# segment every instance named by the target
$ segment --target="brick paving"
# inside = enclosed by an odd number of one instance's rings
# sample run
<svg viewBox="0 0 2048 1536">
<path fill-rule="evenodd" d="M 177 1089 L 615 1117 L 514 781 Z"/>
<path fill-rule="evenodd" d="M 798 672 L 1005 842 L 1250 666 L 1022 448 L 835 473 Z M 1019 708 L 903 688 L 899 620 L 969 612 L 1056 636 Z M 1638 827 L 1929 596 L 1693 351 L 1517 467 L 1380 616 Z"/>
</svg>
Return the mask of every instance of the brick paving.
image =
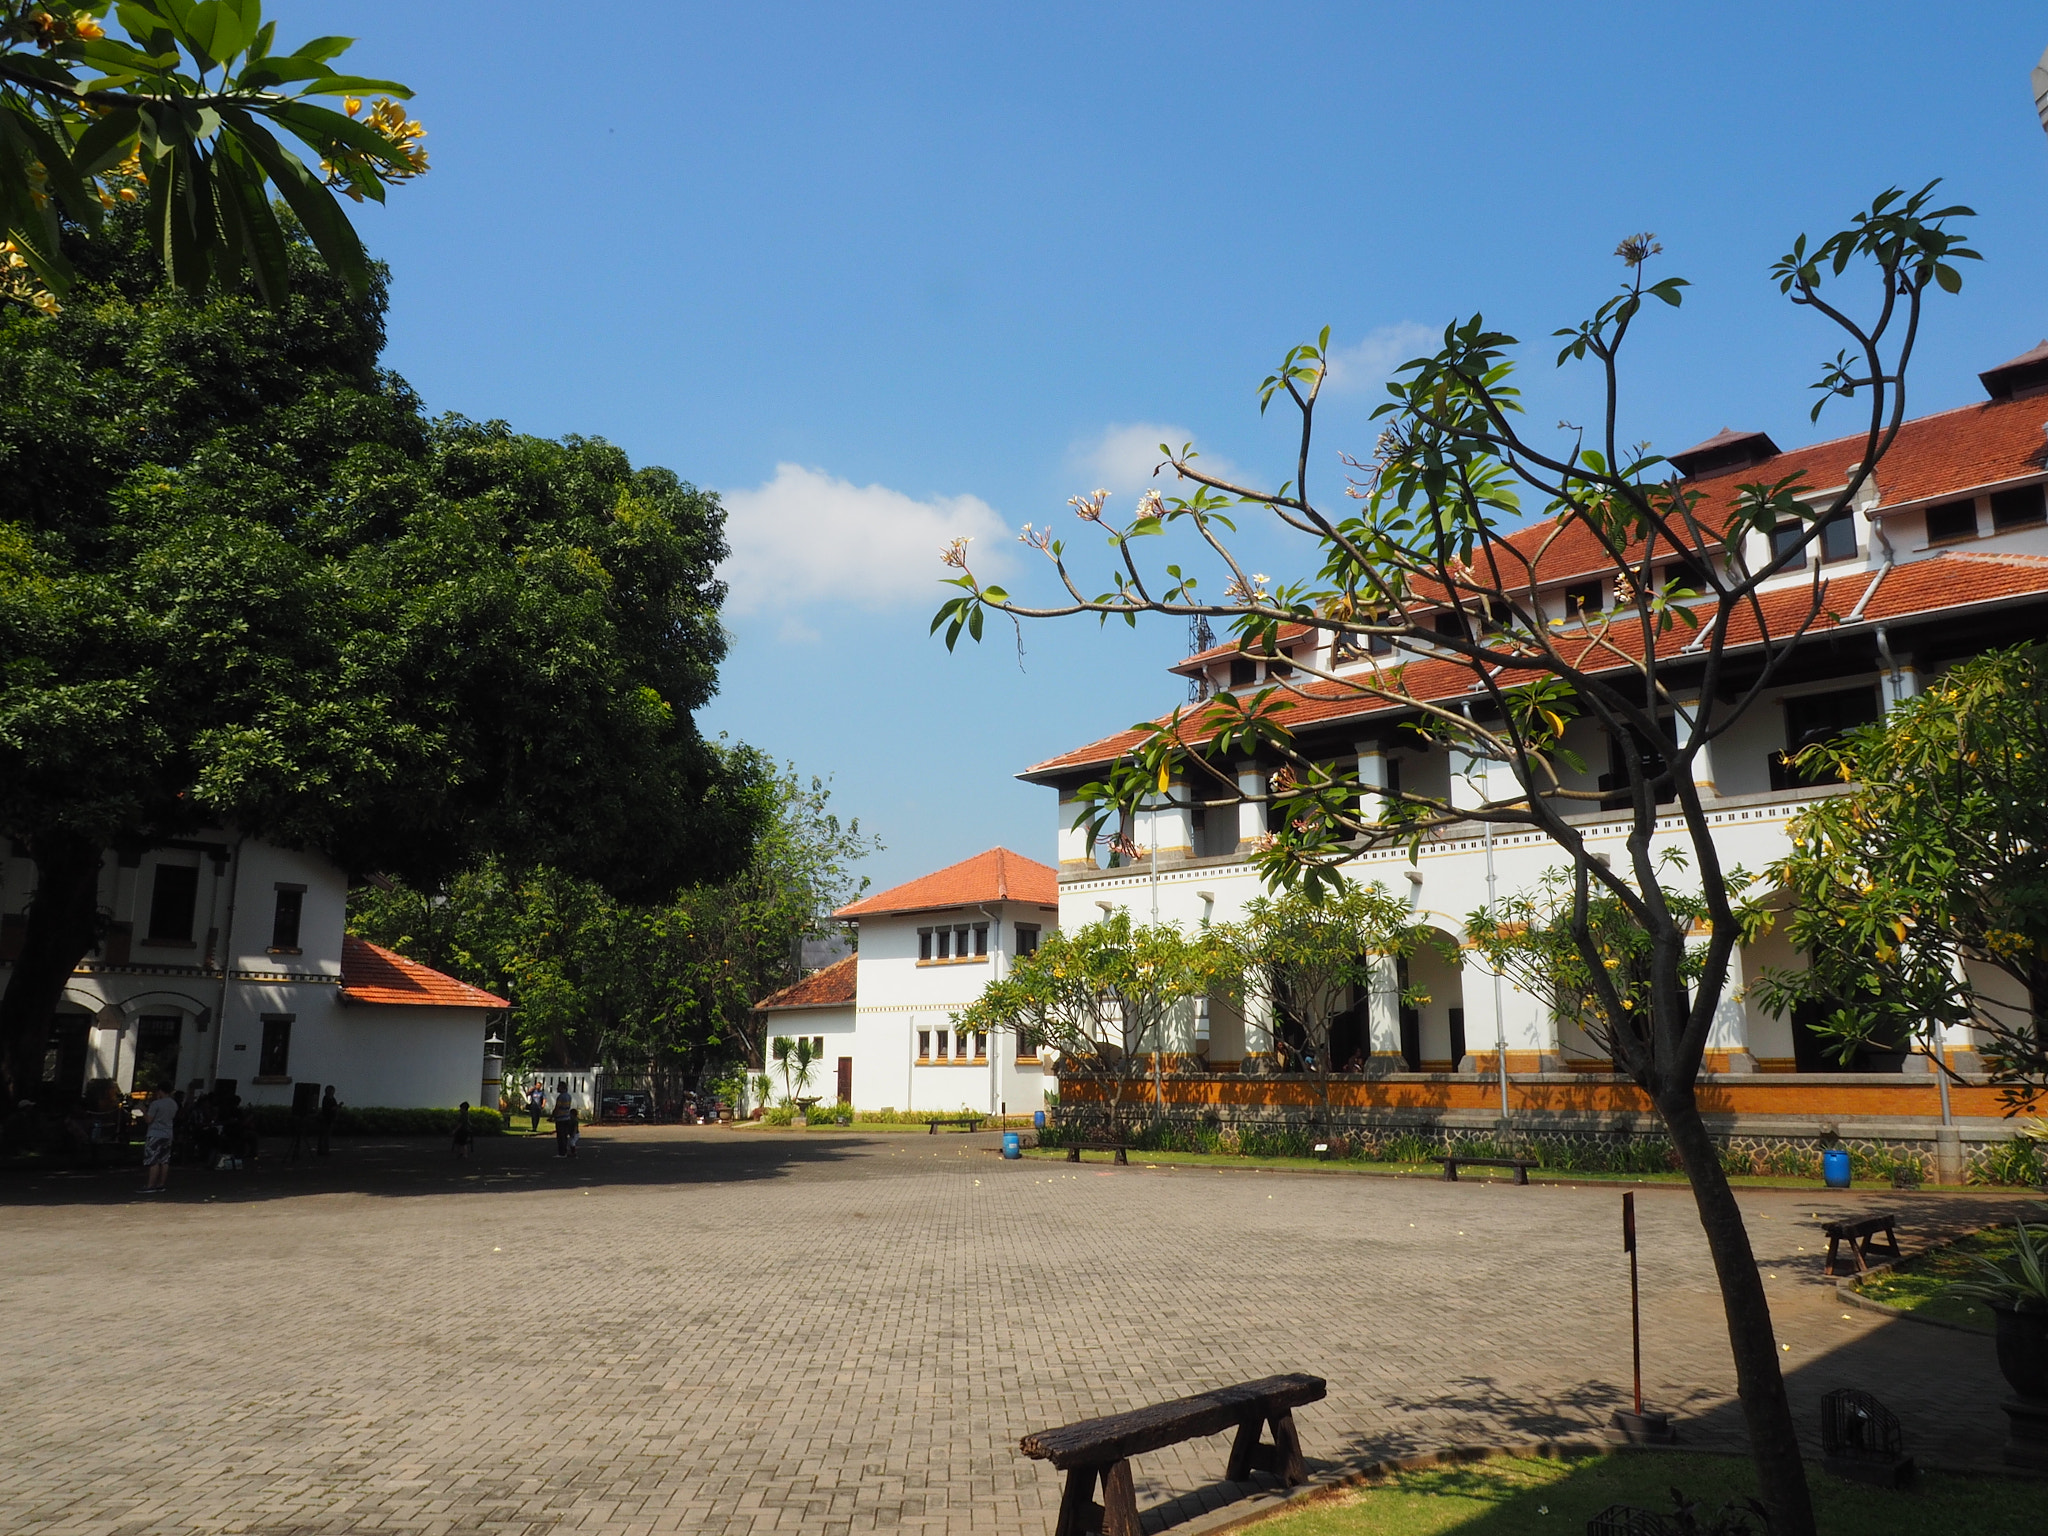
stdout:
<svg viewBox="0 0 2048 1536">
<path fill-rule="evenodd" d="M 134 1200 L 135 1174 L 0 1176 L 0 1529 L 13 1533 L 488 1533 L 1045 1532 L 1057 1505 L 1057 1475 L 1014 1450 L 1023 1431 L 1281 1370 L 1327 1375 L 1331 1398 L 1298 1416 L 1312 1462 L 1594 1433 L 1627 1387 L 1628 1333 L 1617 1185 L 1552 1186 L 999 1161 L 991 1137 L 789 1135 L 640 1128 L 588 1136 L 578 1163 L 556 1163 L 548 1140 L 480 1142 L 472 1164 L 451 1164 L 437 1144 L 348 1145 L 330 1165 L 266 1166 L 252 1176 L 178 1170 L 168 1200 Z M 1803 1426 L 1831 1386 L 1863 1384 L 1893 1404 L 1924 1463 L 1995 1464 L 2002 1392 L 1989 1340 L 1844 1308 L 1820 1280 L 1819 1217 L 1878 1204 L 1900 1208 L 1908 1247 L 2010 1205 L 1970 1195 L 1745 1194 Z M 1699 1444 L 1739 1444 L 1728 1355 L 1708 1259 L 1685 1191 L 1658 1186 L 1637 1196 L 1646 1274 L 1646 1391 Z M 1152 1526 L 1230 1497 L 1222 1437 L 1144 1458 L 1135 1467 Z"/>
</svg>

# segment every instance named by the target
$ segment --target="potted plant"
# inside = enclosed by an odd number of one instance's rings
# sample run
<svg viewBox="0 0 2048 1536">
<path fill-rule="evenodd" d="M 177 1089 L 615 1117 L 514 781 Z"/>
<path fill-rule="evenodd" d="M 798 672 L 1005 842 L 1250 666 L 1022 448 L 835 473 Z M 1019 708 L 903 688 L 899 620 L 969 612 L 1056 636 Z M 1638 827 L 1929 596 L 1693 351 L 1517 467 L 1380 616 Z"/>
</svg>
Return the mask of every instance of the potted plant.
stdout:
<svg viewBox="0 0 2048 1536">
<path fill-rule="evenodd" d="M 1996 1322 L 1996 1348 L 2000 1370 L 2019 1398 L 2048 1401 L 2048 1225 L 2030 1226 L 2022 1220 L 2014 1226 L 2015 1252 L 2009 1261 L 1976 1260 L 1981 1274 L 1975 1279 L 1956 1283 L 1950 1288 L 1955 1294 L 1983 1301 L 1992 1308 Z"/>
</svg>

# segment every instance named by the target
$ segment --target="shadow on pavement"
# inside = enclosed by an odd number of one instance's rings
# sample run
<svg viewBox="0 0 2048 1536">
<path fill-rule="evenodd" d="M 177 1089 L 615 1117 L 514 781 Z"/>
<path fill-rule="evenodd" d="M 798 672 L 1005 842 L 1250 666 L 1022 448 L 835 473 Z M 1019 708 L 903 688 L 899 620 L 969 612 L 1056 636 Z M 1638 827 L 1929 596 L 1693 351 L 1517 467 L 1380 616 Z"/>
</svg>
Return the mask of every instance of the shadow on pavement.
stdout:
<svg viewBox="0 0 2048 1536">
<path fill-rule="evenodd" d="M 71 1169 L 34 1167 L 0 1170 L 0 1206 L 236 1203 L 341 1193 L 386 1197 L 457 1194 L 508 1194 L 554 1188 L 712 1184 L 779 1179 L 804 1168 L 855 1163 L 879 1138 L 825 1133 L 772 1133 L 666 1126 L 597 1128 L 584 1136 L 577 1158 L 557 1159 L 552 1135 L 479 1137 L 468 1160 L 457 1160 L 442 1138 L 336 1138 L 330 1158 L 287 1159 L 288 1141 L 267 1138 L 255 1166 L 223 1171 L 191 1165 L 174 1166 L 167 1195 L 151 1197 L 138 1193 L 144 1175 L 138 1166 Z"/>
</svg>

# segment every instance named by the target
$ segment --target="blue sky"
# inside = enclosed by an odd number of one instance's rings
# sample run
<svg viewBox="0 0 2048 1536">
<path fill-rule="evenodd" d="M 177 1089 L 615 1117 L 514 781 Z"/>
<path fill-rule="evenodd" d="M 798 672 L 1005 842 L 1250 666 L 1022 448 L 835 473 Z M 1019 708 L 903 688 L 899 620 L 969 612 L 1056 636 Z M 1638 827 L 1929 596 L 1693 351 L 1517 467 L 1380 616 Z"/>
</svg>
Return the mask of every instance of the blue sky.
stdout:
<svg viewBox="0 0 2048 1536">
<path fill-rule="evenodd" d="M 998 843 L 1049 860 L 1055 819 L 1049 792 L 1015 782 L 1016 770 L 1174 703 L 1182 629 L 1041 625 L 950 655 L 925 629 L 939 600 L 937 547 L 957 531 L 1026 593 L 1044 588 L 1010 539 L 1023 522 L 1072 524 L 1066 498 L 1107 485 L 1129 506 L 1160 436 L 1191 439 L 1252 478 L 1288 477 L 1292 424 L 1258 416 L 1255 386 L 1289 345 L 1330 324 L 1347 376 L 1323 412 L 1316 472 L 1335 485 L 1339 450 L 1369 451 L 1375 381 L 1449 319 L 1475 311 L 1527 339 L 1531 420 L 1573 416 L 1590 402 L 1583 375 L 1551 369 L 1549 332 L 1588 313 L 1618 281 L 1617 239 L 1653 229 L 1691 288 L 1681 313 L 1654 317 L 1627 369 L 1627 435 L 1675 450 L 1729 425 L 1769 430 L 1785 447 L 1850 428 L 1846 416 L 1808 426 L 1809 382 L 1839 343 L 1764 279 L 1794 233 L 1833 230 L 1879 189 L 1945 177 L 1987 259 L 1930 317 L 1911 387 L 1916 414 L 1980 398 L 1974 374 L 2047 336 L 2048 140 L 2034 118 L 2027 73 L 2048 42 L 2048 13 L 2032 5 L 1604 6 L 563 6 L 556 4 L 273 2 L 286 39 L 339 30 L 361 38 L 348 64 L 413 84 L 434 171 L 360 224 L 395 274 L 388 360 L 441 409 L 545 434 L 597 434 L 724 495 L 732 512 L 732 654 L 705 723 L 835 780 L 837 804 L 888 844 L 866 871 L 885 886 Z M 1253 534 L 1258 569 L 1288 574 L 1300 558 Z"/>
</svg>

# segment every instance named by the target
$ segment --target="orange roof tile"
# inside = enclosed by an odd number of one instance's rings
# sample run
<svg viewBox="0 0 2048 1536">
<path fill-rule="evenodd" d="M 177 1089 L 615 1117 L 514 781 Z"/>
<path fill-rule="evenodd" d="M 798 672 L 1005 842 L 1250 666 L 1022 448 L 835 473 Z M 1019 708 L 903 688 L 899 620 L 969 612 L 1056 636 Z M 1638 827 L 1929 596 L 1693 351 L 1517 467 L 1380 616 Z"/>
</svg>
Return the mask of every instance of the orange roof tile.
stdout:
<svg viewBox="0 0 2048 1536">
<path fill-rule="evenodd" d="M 1858 626 L 2048 593 L 2048 557 L 1947 552 L 1883 571 L 1858 571 L 1824 581 L 1821 612 L 1808 633 L 1837 628 L 1875 581 L 1881 583 L 1860 612 Z M 1314 681 L 1284 692 L 1292 707 L 1283 718 L 1289 729 L 1397 710 L 1405 706 L 1360 694 L 1344 684 Z M 1419 699 L 1456 698 L 1474 690 L 1474 672 L 1464 660 L 1417 660 L 1404 665 L 1403 685 Z M 1147 732 L 1128 729 L 1034 765 L 1021 776 L 1028 778 L 1109 764 L 1147 739 Z M 1759 594 L 1764 623 L 1773 636 L 1794 634 L 1806 613 L 1812 592 L 1804 582 Z M 1760 642 L 1756 615 L 1745 609 L 1730 622 L 1727 645 L 1734 652 Z M 1617 624 L 1607 633 L 1606 644 L 1639 655 L 1641 627 Z M 1692 629 L 1676 626 L 1657 641 L 1660 656 L 1678 656 L 1694 636 Z M 1182 740 L 1200 741 L 1203 705 L 1183 708 Z M 1565 644 L 1559 644 L 1567 662 L 1577 662 Z M 1704 625 L 1711 605 L 1697 606 Z"/>
<path fill-rule="evenodd" d="M 506 1000 L 367 941 L 351 936 L 343 938 L 341 1000 L 356 1004 L 504 1009 L 512 1005 Z"/>
<path fill-rule="evenodd" d="M 1057 906 L 1058 884 L 1056 871 L 1010 850 L 998 847 L 921 878 L 865 898 L 840 909 L 834 916 L 847 918 L 978 905 L 1000 901 Z"/>
<path fill-rule="evenodd" d="M 857 954 L 848 956 L 763 999 L 754 1005 L 757 1011 L 851 1005 L 857 997 Z"/>
</svg>

